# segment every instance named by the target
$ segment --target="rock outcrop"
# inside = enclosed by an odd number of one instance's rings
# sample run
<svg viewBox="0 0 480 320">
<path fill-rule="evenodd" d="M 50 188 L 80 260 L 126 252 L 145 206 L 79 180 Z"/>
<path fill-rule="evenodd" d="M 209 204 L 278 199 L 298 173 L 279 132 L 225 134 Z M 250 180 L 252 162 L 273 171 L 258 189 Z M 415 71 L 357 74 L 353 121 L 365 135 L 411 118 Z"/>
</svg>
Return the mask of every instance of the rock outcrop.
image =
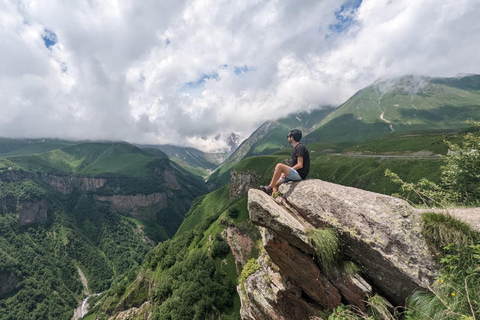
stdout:
<svg viewBox="0 0 480 320">
<path fill-rule="evenodd" d="M 239 273 L 239 266 L 244 267 L 247 262 L 251 257 L 252 250 L 254 246 L 254 243 L 251 238 L 247 235 L 243 234 L 236 229 L 228 226 L 222 234 L 229 246 L 232 254 L 235 261 L 235 265 L 238 273 Z"/>
<path fill-rule="evenodd" d="M 46 220 L 47 218 L 48 202 L 44 199 L 32 199 L 30 200 L 26 200 L 18 201 L 17 208 L 17 213 L 19 217 L 19 221 L 21 226 L 29 225 L 29 224 L 41 222 Z"/>
<path fill-rule="evenodd" d="M 9 272 L 4 272 L 6 273 L 0 273 L 0 297 L 7 294 L 11 292 L 16 288 L 19 283 L 18 279 L 17 278 L 14 274 Z"/>
<path fill-rule="evenodd" d="M 404 305 L 405 299 L 417 289 L 429 286 L 438 269 L 421 234 L 422 221 L 420 215 L 406 202 L 400 199 L 375 193 L 325 182 L 320 180 L 307 180 L 299 182 L 281 185 L 280 191 L 284 195 L 275 200 L 259 190 L 250 189 L 248 202 L 250 217 L 254 224 L 264 228 L 263 237 L 264 246 L 270 265 L 265 265 L 265 258 L 259 259 L 260 269 L 245 280 L 244 290 L 239 290 L 242 300 L 242 319 L 293 319 L 287 311 L 280 311 L 286 297 L 296 296 L 302 303 L 298 302 L 294 306 L 302 306 L 300 311 L 291 306 L 287 310 L 306 313 L 310 317 L 322 310 L 332 309 L 342 303 L 354 305 L 361 309 L 365 308 L 366 293 L 371 292 L 379 293 L 395 306 Z M 315 249 L 307 235 L 309 229 L 322 229 L 326 227 L 334 227 L 339 234 L 342 258 L 354 261 L 361 270 L 360 275 L 350 276 L 340 270 L 327 273 L 315 256 Z M 274 277 L 278 280 L 270 290 L 260 274 L 268 274 L 272 279 L 272 270 L 277 268 L 279 276 Z"/>
<path fill-rule="evenodd" d="M 302 299 L 302 290 L 287 278 L 282 275 L 276 265 L 272 263 L 269 257 L 266 253 L 262 253 L 258 260 L 260 265 L 260 269 L 247 278 L 244 283 L 239 285 L 237 289 L 240 295 L 242 308 L 240 312 L 242 319 L 247 320 L 267 319 L 276 320 L 299 319 L 307 319 L 319 311 Z"/>
<path fill-rule="evenodd" d="M 74 190 L 74 186 L 72 181 L 72 177 L 68 175 L 60 175 L 46 174 L 41 177 L 43 181 L 47 183 L 53 190 L 59 192 L 63 194 L 69 194 Z"/>
<path fill-rule="evenodd" d="M 60 175 L 46 174 L 41 176 L 41 179 L 47 183 L 52 189 L 63 194 L 71 194 L 76 187 L 83 191 L 93 191 L 98 189 L 104 187 L 108 180 L 104 178 L 83 177 L 79 177 L 68 175 Z"/>
<path fill-rule="evenodd" d="M 250 188 L 254 187 L 257 183 L 258 176 L 256 173 L 248 171 L 239 171 L 232 169 L 230 173 L 230 179 L 229 198 L 232 199 L 238 198 L 242 196 L 247 193 Z"/>
<path fill-rule="evenodd" d="M 169 170 L 168 170 L 164 172 L 165 183 L 166 183 L 167 188 L 174 190 L 180 190 L 181 188 L 177 180 L 174 172 Z"/>
<path fill-rule="evenodd" d="M 124 195 L 102 196 L 95 196 L 96 200 L 102 201 L 110 203 L 110 211 L 116 213 L 128 213 L 137 218 L 144 219 L 152 218 L 157 212 L 167 207 L 168 205 L 167 194 L 163 192 L 161 193 L 156 193 L 145 195 L 141 194 L 133 195 Z"/>
<path fill-rule="evenodd" d="M 75 186 L 79 187 L 82 191 L 91 191 L 96 190 L 103 187 L 107 182 L 107 179 L 103 178 L 83 177 L 76 177 L 73 179 Z"/>
</svg>

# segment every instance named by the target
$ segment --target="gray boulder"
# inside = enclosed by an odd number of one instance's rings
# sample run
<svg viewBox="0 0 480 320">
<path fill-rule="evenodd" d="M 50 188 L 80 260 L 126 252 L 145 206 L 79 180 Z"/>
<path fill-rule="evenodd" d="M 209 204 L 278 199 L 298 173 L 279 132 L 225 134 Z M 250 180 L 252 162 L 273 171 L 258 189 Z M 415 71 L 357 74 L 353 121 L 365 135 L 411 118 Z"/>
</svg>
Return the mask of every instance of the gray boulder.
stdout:
<svg viewBox="0 0 480 320">
<path fill-rule="evenodd" d="M 406 201 L 393 197 L 354 188 L 312 179 L 294 183 L 283 184 L 280 190 L 289 205 L 306 221 L 317 228 L 327 225 L 333 226 L 339 231 L 346 255 L 350 257 L 362 267 L 362 273 L 376 290 L 396 305 L 403 305 L 406 298 L 419 288 L 427 288 L 438 271 L 438 266 L 434 261 L 425 240 L 422 235 L 422 222 L 421 215 L 409 205 Z"/>
<path fill-rule="evenodd" d="M 239 290 L 242 301 L 242 319 L 273 319 L 272 314 L 281 319 L 290 317 L 288 312 L 281 311 L 286 296 L 292 299 L 292 292 L 297 300 L 296 305 L 301 306 L 310 317 L 321 310 L 332 309 L 342 303 L 354 305 L 364 311 L 366 296 L 374 292 L 383 296 L 395 306 L 405 305 L 405 299 L 418 289 L 428 288 L 438 271 L 438 266 L 434 261 L 425 240 L 422 236 L 422 223 L 421 214 L 406 202 L 397 198 L 317 180 L 307 180 L 282 185 L 280 189 L 282 196 L 275 199 L 259 190 L 250 189 L 248 193 L 248 205 L 251 221 L 264 229 L 262 242 L 269 259 L 263 257 L 257 261 L 262 268 L 245 280 L 244 290 Z M 334 227 L 339 233 L 343 258 L 354 261 L 361 269 L 360 275 L 350 276 L 340 270 L 336 273 L 325 274 L 315 256 L 315 249 L 310 243 L 307 236 L 308 229 L 324 228 L 329 226 Z M 286 286 L 275 285 L 274 296 L 272 290 L 260 279 L 271 278 L 261 274 L 270 272 L 268 268 L 273 268 Z M 262 288 L 268 291 L 261 294 Z"/>
</svg>

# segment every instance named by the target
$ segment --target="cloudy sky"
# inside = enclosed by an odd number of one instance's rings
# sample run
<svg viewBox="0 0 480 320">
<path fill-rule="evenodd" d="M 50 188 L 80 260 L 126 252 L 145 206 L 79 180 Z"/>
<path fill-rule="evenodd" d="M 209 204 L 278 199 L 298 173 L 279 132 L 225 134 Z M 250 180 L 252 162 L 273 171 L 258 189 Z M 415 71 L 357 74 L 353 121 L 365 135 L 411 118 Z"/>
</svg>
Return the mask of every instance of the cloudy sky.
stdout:
<svg viewBox="0 0 480 320">
<path fill-rule="evenodd" d="M 279 118 L 291 113 L 342 103 L 358 90 L 378 79 L 410 74 L 449 77 L 462 73 L 480 73 L 480 1 L 476 0 L 288 0 L 264 1 L 256 0 L 227 1 L 223 0 L 145 0 L 141 1 L 113 0 L 0 0 L 0 137 L 54 137 L 72 139 L 96 139 L 125 140 L 130 142 L 163 144 L 170 143 L 210 150 L 224 146 L 213 137 L 236 132 L 246 137 L 264 121 Z"/>
</svg>

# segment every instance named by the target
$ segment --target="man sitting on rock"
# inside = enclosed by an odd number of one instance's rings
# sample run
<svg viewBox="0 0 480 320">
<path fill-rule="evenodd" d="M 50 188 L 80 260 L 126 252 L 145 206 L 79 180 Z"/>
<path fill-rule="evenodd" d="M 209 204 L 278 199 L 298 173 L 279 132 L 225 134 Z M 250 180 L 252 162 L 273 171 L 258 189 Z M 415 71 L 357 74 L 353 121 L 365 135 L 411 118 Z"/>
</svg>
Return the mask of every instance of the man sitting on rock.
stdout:
<svg viewBox="0 0 480 320">
<path fill-rule="evenodd" d="M 270 184 L 266 186 L 260 186 L 260 189 L 270 195 L 275 194 L 278 190 L 278 188 L 282 183 L 290 181 L 299 181 L 305 179 L 309 173 L 310 163 L 310 159 L 308 150 L 305 145 L 300 143 L 302 136 L 301 130 L 295 129 L 294 130 L 290 130 L 287 136 L 288 141 L 294 148 L 292 152 L 289 166 L 281 163 L 277 164 Z"/>
</svg>

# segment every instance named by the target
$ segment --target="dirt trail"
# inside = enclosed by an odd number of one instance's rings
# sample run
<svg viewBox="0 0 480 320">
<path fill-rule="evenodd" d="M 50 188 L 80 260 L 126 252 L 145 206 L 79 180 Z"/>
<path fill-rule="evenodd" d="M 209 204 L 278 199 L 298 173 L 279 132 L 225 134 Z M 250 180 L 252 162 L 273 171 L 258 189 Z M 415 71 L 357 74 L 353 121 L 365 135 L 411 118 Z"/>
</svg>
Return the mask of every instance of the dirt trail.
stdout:
<svg viewBox="0 0 480 320">
<path fill-rule="evenodd" d="M 385 112 L 382 112 L 380 116 L 380 119 L 385 122 L 389 124 L 389 127 L 392 133 L 393 132 L 396 130 L 393 128 L 393 126 L 390 121 L 384 118 L 384 116 Z"/>
<path fill-rule="evenodd" d="M 341 156 L 353 157 L 366 158 L 387 158 L 410 159 L 438 159 L 442 157 L 439 155 L 432 155 L 432 153 L 427 151 L 428 152 L 416 152 L 411 154 L 405 155 L 401 155 L 379 154 L 365 154 L 352 152 L 342 153 L 336 153 L 330 155 Z"/>
<path fill-rule="evenodd" d="M 385 119 L 384 116 L 385 112 L 382 112 L 380 116 L 380 119 L 385 122 L 390 124 L 391 122 L 390 121 Z"/>
</svg>

